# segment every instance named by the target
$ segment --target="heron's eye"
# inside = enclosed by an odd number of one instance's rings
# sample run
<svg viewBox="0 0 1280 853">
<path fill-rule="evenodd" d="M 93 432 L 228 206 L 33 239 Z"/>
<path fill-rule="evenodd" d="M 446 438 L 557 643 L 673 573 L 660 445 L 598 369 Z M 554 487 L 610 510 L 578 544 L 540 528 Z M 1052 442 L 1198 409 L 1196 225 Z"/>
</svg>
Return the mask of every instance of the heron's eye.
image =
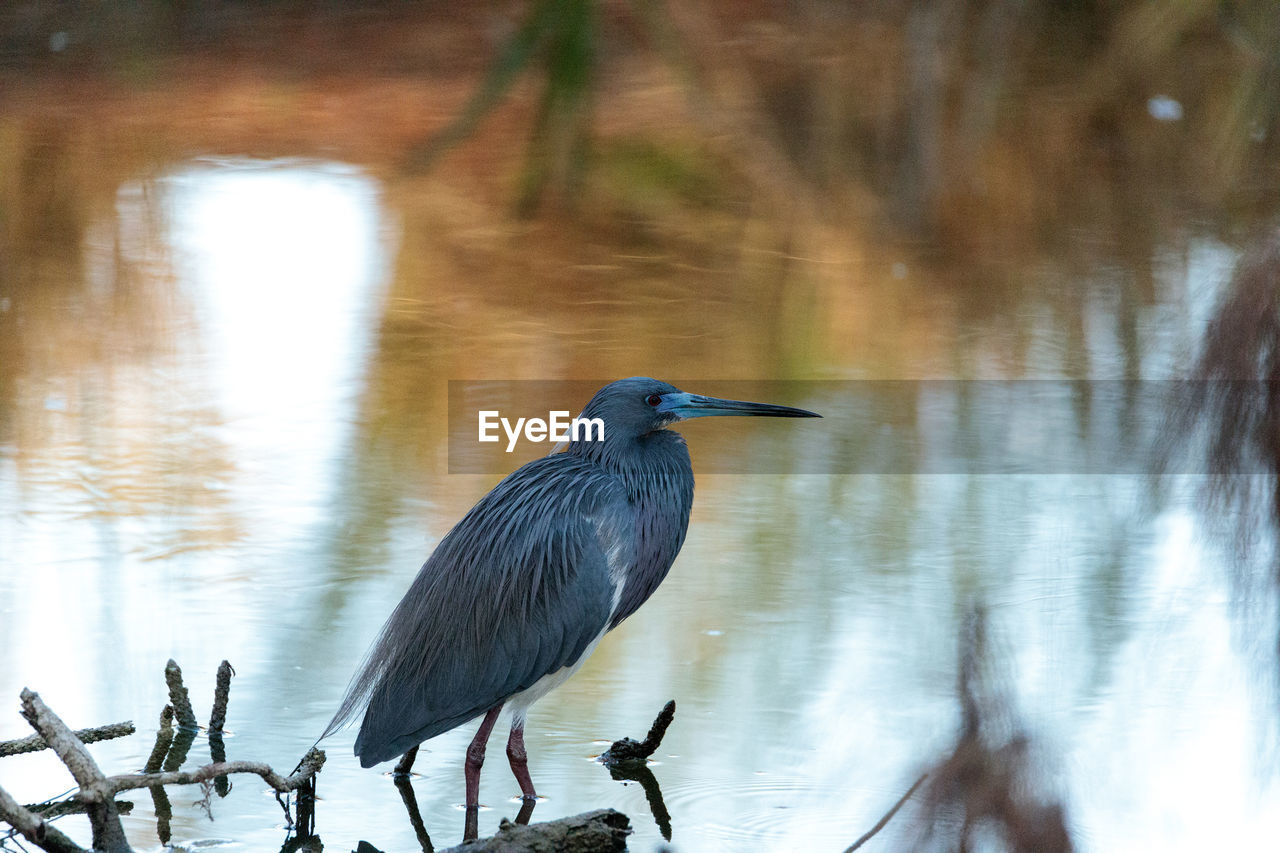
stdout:
<svg viewBox="0 0 1280 853">
<path fill-rule="evenodd" d="M 662 397 L 657 394 L 650 394 L 645 399 L 646 404 L 652 407 L 657 407 L 662 401 Z"/>
</svg>

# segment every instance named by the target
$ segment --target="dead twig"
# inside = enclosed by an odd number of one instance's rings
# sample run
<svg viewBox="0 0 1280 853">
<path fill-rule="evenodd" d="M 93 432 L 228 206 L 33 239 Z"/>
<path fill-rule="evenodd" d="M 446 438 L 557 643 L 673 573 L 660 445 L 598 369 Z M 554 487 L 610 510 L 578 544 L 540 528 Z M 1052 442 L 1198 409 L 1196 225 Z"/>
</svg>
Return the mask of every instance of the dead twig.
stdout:
<svg viewBox="0 0 1280 853">
<path fill-rule="evenodd" d="M 627 738 L 615 741 L 607 751 L 600 756 L 601 763 L 611 766 L 624 762 L 643 761 L 656 751 L 674 717 L 676 703 L 672 700 L 665 705 L 656 718 L 644 740 L 640 742 Z"/>
<path fill-rule="evenodd" d="M 51 853 L 86 853 L 83 849 L 53 826 L 44 817 L 34 813 L 15 801 L 4 788 L 0 786 L 0 819 L 11 826 L 22 836 L 42 849 Z"/>
<path fill-rule="evenodd" d="M 136 730 L 132 720 L 113 724 L 77 730 L 73 732 L 82 743 L 87 744 L 132 735 Z M 48 745 L 39 734 L 8 741 L 0 741 L 0 758 L 15 755 L 35 752 L 47 749 Z"/>
<path fill-rule="evenodd" d="M 198 784 L 221 775 L 243 773 L 259 775 L 274 791 L 287 793 L 297 789 L 310 779 L 324 765 L 325 753 L 313 746 L 304 757 L 297 771 L 287 777 L 282 776 L 266 763 L 249 761 L 216 762 L 188 771 L 169 771 L 154 773 L 123 774 L 111 777 L 105 781 L 113 792 L 159 785 L 163 786 Z"/>
<path fill-rule="evenodd" d="M 131 849 L 125 836 L 114 801 L 114 790 L 108 787 L 106 778 L 84 745 L 57 715 L 49 709 L 35 692 L 25 688 L 21 692 L 22 714 L 69 770 L 80 789 L 79 796 L 88 809 L 93 835 L 93 850 L 108 853 L 128 853 Z"/>
<path fill-rule="evenodd" d="M 144 772 L 152 773 L 159 771 L 173 741 L 174 733 L 172 724 L 174 715 L 172 706 L 166 705 L 162 711 L 154 747 L 144 767 Z"/>
<path fill-rule="evenodd" d="M 599 760 L 608 767 L 612 778 L 621 781 L 634 781 L 640 784 L 660 832 L 665 840 L 671 840 L 671 825 L 670 816 L 664 802 L 659 784 L 647 764 L 647 760 L 658 748 L 674 717 L 676 703 L 672 700 L 667 702 L 656 718 L 644 740 L 638 742 L 628 737 L 615 741 Z"/>
<path fill-rule="evenodd" d="M 50 820 L 69 815 L 87 815 L 87 809 L 85 804 L 72 796 L 70 799 L 50 801 L 34 804 L 28 804 L 23 807 L 46 820 Z M 133 802 L 116 799 L 117 810 L 123 816 L 131 814 L 134 806 Z"/>
<path fill-rule="evenodd" d="M 22 713 L 36 731 L 38 737 L 23 739 L 21 752 L 50 747 L 74 777 L 80 791 L 62 805 L 87 811 L 92 825 L 94 853 L 131 853 L 119 819 L 120 809 L 114 798 L 119 791 L 148 787 L 153 795 L 161 843 L 168 843 L 169 800 L 164 786 L 204 784 L 206 808 L 213 790 L 223 795 L 229 774 L 246 773 L 257 775 L 279 795 L 297 790 L 310 793 L 306 805 L 313 810 L 314 778 L 325 762 L 325 753 L 313 746 L 290 775 L 284 777 L 264 762 L 227 761 L 220 743 L 232 670 L 225 660 L 219 669 L 217 690 L 210 725 L 214 762 L 190 771 L 179 770 L 198 728 L 178 665 L 170 659 L 165 671 L 171 702 L 161 714 L 155 745 L 143 772 L 105 777 L 81 740 L 31 689 L 21 691 Z M 21 805 L 0 788 L 0 819 L 12 826 L 15 832 L 45 850 L 63 853 L 83 850 L 48 824 L 48 819 Z M 115 726 L 84 730 L 91 740 L 133 733 L 132 722 Z M 313 812 L 308 812 L 308 835 L 314 824 Z M 176 716 L 181 726 L 175 731 L 173 723 Z M 115 731 L 126 725 L 128 731 Z"/>
<path fill-rule="evenodd" d="M 187 689 L 183 683 L 181 669 L 175 661 L 171 659 L 166 663 L 165 678 L 170 692 L 170 703 L 173 707 L 178 724 L 181 729 L 195 731 L 199 728 L 198 723 L 191 705 Z"/>
<path fill-rule="evenodd" d="M 873 827 L 846 849 L 843 853 L 852 853 L 857 850 L 883 829 L 894 816 L 927 779 L 929 774 L 926 772 L 919 777 L 899 799 L 880 819 Z"/>
<path fill-rule="evenodd" d="M 224 727 L 231 679 L 235 673 L 233 668 L 227 660 L 223 660 L 219 666 L 217 673 L 214 699 L 208 728 L 211 735 L 215 733 L 221 734 Z"/>
</svg>

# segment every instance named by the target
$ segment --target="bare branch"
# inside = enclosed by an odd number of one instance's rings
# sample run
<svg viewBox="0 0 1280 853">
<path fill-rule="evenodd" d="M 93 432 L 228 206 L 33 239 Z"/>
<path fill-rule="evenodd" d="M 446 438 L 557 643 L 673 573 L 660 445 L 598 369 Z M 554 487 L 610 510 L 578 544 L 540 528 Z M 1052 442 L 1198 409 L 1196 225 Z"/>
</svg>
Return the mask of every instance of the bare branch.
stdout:
<svg viewBox="0 0 1280 853">
<path fill-rule="evenodd" d="M 24 688 L 21 692 L 22 714 L 47 744 L 58 756 L 67 767 L 81 789 L 84 800 L 101 799 L 106 795 L 101 785 L 105 777 L 85 746 L 57 715 L 48 708 L 34 691 Z"/>
<path fill-rule="evenodd" d="M 257 774 L 277 792 L 289 792 L 297 789 L 309 780 L 324 765 L 325 753 L 313 746 L 303 759 L 297 771 L 287 777 L 283 777 L 266 763 L 249 761 L 216 762 L 188 771 L 127 774 L 110 777 L 106 782 L 112 792 L 153 786 L 198 784 L 222 775 L 241 773 Z"/>
<path fill-rule="evenodd" d="M 15 801 L 4 789 L 0 786 L 0 819 L 9 824 L 26 839 L 49 853 L 87 853 L 83 849 L 40 816 L 33 813 Z"/>
<path fill-rule="evenodd" d="M 171 705 L 166 705 L 162 711 L 153 749 L 144 767 L 144 772 L 152 773 L 157 772 L 161 769 L 165 757 L 168 753 L 174 737 L 173 722 L 174 713 Z"/>
<path fill-rule="evenodd" d="M 223 659 L 217 671 L 215 693 L 209 725 L 210 734 L 221 733 L 225 725 L 226 711 L 229 698 L 230 682 L 235 670 L 228 661 Z"/>
<path fill-rule="evenodd" d="M 929 774 L 925 773 L 921 775 L 899 799 L 880 819 L 872 828 L 846 849 L 843 853 L 852 853 L 857 850 L 884 828 L 893 817 L 927 779 Z"/>
<path fill-rule="evenodd" d="M 21 692 L 22 714 L 46 742 L 72 774 L 80 789 L 80 798 L 86 803 L 92 827 L 94 849 L 114 853 L 125 853 L 131 850 L 121 824 L 111 789 L 107 787 L 105 777 L 85 746 L 56 714 L 49 709 L 35 692 L 25 688 Z"/>
<path fill-rule="evenodd" d="M 88 816 L 88 806 L 73 793 L 69 798 L 62 800 L 55 800 L 32 804 L 27 804 L 23 807 L 47 821 L 70 815 L 77 815 Z M 122 816 L 131 814 L 134 804 L 129 801 L 116 799 L 116 806 L 118 811 Z"/>
<path fill-rule="evenodd" d="M 643 761 L 656 751 L 674 717 L 676 703 L 672 700 L 665 705 L 656 718 L 644 740 L 640 742 L 627 738 L 615 741 L 607 751 L 599 757 L 601 762 L 610 766 L 625 762 Z"/>
<path fill-rule="evenodd" d="M 170 704 L 173 706 L 177 721 L 180 728 L 194 731 L 198 729 L 198 723 L 191 705 L 187 689 L 183 683 L 181 670 L 176 661 L 171 659 L 166 663 L 165 678 L 170 692 Z"/>
<path fill-rule="evenodd" d="M 84 744 L 132 735 L 136 730 L 131 720 L 125 722 L 77 730 L 72 733 Z M 40 735 L 32 735 L 24 738 L 0 742 L 0 757 L 36 752 L 47 749 L 48 745 Z"/>
<path fill-rule="evenodd" d="M 325 753 L 313 746 L 290 776 L 282 776 L 265 763 L 249 761 L 225 762 L 214 742 L 220 741 L 232 669 L 226 661 L 220 666 L 210 736 L 211 746 L 215 747 L 214 762 L 187 772 L 179 769 L 197 729 L 179 667 L 171 659 L 165 670 L 172 704 L 162 711 L 155 746 L 143 772 L 106 777 L 78 736 L 28 688 L 21 691 L 22 714 L 37 732 L 37 738 L 24 739 L 22 752 L 46 747 L 53 750 L 75 779 L 80 791 L 71 800 L 88 811 L 93 831 L 93 849 L 105 853 L 131 853 L 120 822 L 116 794 L 124 790 L 149 788 L 155 800 L 161 841 L 167 843 L 168 800 L 163 786 L 216 783 L 225 785 L 227 775 L 237 773 L 256 774 L 277 792 L 277 796 L 308 786 L 325 762 Z M 52 828 L 44 818 L 19 804 L 0 788 L 0 819 L 12 825 L 23 837 L 53 853 L 84 853 L 80 847 Z M 127 731 L 111 731 L 113 737 L 134 732 L 132 723 L 83 731 L 90 738 L 102 739 L 104 731 L 127 727 Z M 172 724 L 176 715 L 181 726 L 176 733 Z M 27 746 L 24 742 L 38 740 L 38 745 Z"/>
</svg>

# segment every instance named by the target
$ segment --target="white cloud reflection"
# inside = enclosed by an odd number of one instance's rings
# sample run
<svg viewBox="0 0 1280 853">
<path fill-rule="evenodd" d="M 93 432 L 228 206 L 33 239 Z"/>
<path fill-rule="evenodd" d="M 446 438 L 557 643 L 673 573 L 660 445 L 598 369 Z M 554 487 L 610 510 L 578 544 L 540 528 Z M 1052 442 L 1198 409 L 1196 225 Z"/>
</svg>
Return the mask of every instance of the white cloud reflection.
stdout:
<svg viewBox="0 0 1280 853">
<path fill-rule="evenodd" d="M 231 448 L 237 467 L 237 481 L 249 486 L 253 502 L 270 504 L 277 521 L 304 527 L 317 520 L 318 502 L 331 486 L 332 468 L 349 436 L 353 400 L 360 392 L 370 335 L 378 314 L 385 256 L 376 183 L 354 170 L 333 164 L 255 164 L 243 162 L 192 167 L 167 179 L 165 191 L 171 211 L 170 238 L 180 293 L 192 304 L 198 354 L 222 421 L 217 437 Z"/>
<path fill-rule="evenodd" d="M 34 688 L 74 727 L 134 718 L 142 735 L 94 747 L 100 762 L 112 772 L 140 766 L 164 693 L 162 669 L 170 655 L 183 664 L 199 713 L 204 713 L 215 665 L 224 656 L 251 673 L 271 646 L 261 629 L 280 608 L 281 591 L 305 571 L 305 544 L 323 520 L 352 432 L 390 257 L 377 182 L 353 168 L 328 162 L 199 161 L 166 175 L 120 187 L 113 216 L 91 225 L 85 238 L 85 291 L 61 322 L 90 317 L 80 328 L 90 357 L 51 360 L 44 372 L 18 377 L 25 440 L 0 452 L 0 536 L 5 568 L 0 574 L 0 693 L 11 706 L 23 685 Z M 27 802 L 65 789 L 66 772 L 47 753 L 0 762 L 0 785 Z M 145 318 L 131 317 L 135 338 L 101 331 L 114 321 L 105 307 L 145 292 Z M 175 816 L 175 838 L 200 837 L 209 828 L 189 814 Z M 0 739 L 27 734 L 17 714 L 0 715 Z M 155 827 L 143 817 L 136 830 L 142 844 Z M 68 820 L 65 830 L 86 842 L 86 828 Z"/>
</svg>

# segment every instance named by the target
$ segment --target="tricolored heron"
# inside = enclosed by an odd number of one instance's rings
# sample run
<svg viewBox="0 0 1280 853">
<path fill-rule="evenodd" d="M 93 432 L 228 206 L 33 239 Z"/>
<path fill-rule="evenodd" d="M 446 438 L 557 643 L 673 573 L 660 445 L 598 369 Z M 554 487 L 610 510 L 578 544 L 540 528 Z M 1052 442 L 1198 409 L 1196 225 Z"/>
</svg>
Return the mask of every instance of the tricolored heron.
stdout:
<svg viewBox="0 0 1280 853">
<path fill-rule="evenodd" d="M 666 428 L 681 420 L 709 416 L 820 417 L 803 409 L 698 396 L 651 378 L 635 377 L 613 382 L 597 392 L 581 415 L 604 421 L 603 439 L 571 441 L 566 450 L 528 463 L 505 478 L 464 516 L 431 554 L 386 623 L 326 732 L 326 736 L 366 709 L 354 750 L 364 768 L 414 751 L 420 743 L 484 715 L 465 757 L 466 806 L 472 811 L 478 804 L 479 777 L 488 737 L 504 704 L 513 710 L 507 756 L 526 802 L 537 797 L 528 769 L 522 729 L 531 704 L 574 674 L 603 636 L 637 610 L 665 578 L 685 539 L 695 482 L 685 439 Z"/>
</svg>

